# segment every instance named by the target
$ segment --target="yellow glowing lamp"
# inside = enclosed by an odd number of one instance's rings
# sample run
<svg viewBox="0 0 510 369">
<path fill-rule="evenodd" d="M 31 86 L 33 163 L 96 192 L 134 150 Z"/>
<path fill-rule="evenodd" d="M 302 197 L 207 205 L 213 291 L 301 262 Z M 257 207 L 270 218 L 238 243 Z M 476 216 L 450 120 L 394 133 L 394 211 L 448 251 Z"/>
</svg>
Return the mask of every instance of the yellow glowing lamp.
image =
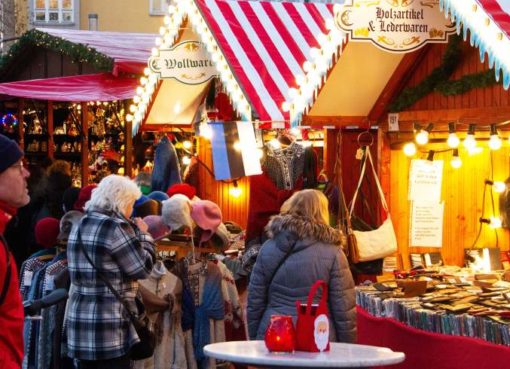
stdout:
<svg viewBox="0 0 510 369">
<path fill-rule="evenodd" d="M 187 140 L 186 139 L 183 143 L 183 148 L 187 150 L 191 149 L 192 148 L 192 144 L 191 141 Z"/>
<path fill-rule="evenodd" d="M 231 196 L 234 198 L 238 198 L 241 196 L 242 192 L 241 188 L 238 187 L 238 185 L 237 181 L 234 181 L 232 187 L 230 187 L 229 192 L 230 196 Z"/>
<path fill-rule="evenodd" d="M 461 167 L 462 166 L 462 162 L 459 156 L 458 149 L 454 149 L 453 154 L 453 156 L 450 162 L 450 165 L 455 169 L 457 169 Z"/>
<path fill-rule="evenodd" d="M 407 156 L 413 156 L 415 155 L 417 150 L 415 144 L 412 142 L 408 142 L 410 143 L 405 144 L 403 148 L 404 154 Z"/>
</svg>

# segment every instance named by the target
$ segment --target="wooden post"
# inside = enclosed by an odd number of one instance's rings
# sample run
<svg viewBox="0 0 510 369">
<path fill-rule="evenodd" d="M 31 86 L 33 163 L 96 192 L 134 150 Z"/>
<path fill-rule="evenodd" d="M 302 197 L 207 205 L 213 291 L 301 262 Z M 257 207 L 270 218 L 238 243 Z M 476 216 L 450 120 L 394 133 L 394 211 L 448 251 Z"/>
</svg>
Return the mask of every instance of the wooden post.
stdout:
<svg viewBox="0 0 510 369">
<path fill-rule="evenodd" d="M 334 174 L 334 170 L 338 147 L 336 141 L 337 137 L 338 129 L 323 129 L 324 135 L 323 161 L 323 167 L 326 174 L 329 180 L 333 179 Z"/>
<path fill-rule="evenodd" d="M 48 144 L 47 150 L 48 156 L 52 159 L 54 158 L 54 154 L 55 148 L 53 133 L 54 133 L 54 124 L 53 107 L 53 103 L 52 101 L 48 101 L 47 106 L 47 124 Z"/>
<path fill-rule="evenodd" d="M 24 100 L 25 99 L 22 98 L 18 99 L 18 114 L 17 112 L 18 118 L 18 127 L 19 145 L 22 150 L 26 149 L 25 148 L 24 143 L 24 118 L 23 114 L 24 106 Z"/>
<path fill-rule="evenodd" d="M 125 175 L 131 178 L 132 176 L 133 145 L 132 140 L 133 139 L 132 134 L 132 121 L 127 121 L 124 116 L 124 120 L 125 124 L 124 126 L 125 134 L 125 142 L 124 163 Z M 124 108 L 127 113 L 129 105 L 127 102 L 124 102 Z"/>
<path fill-rule="evenodd" d="M 88 166 L 89 158 L 88 160 L 89 155 L 88 142 L 88 106 L 86 102 L 81 102 L 81 113 L 82 135 L 82 139 L 81 141 L 82 145 L 81 168 L 82 183 L 82 187 L 88 185 L 88 179 L 89 171 Z"/>
</svg>

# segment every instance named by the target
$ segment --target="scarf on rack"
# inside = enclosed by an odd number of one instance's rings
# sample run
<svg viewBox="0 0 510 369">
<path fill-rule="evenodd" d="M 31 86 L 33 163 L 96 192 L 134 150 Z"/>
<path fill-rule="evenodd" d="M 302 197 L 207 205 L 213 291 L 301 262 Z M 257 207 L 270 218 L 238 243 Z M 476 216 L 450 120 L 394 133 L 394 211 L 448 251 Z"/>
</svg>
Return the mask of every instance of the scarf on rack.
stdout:
<svg viewBox="0 0 510 369">
<path fill-rule="evenodd" d="M 203 289 L 202 299 L 202 303 L 196 307 L 195 314 L 195 319 L 193 333 L 193 340 L 194 352 L 198 365 L 198 369 L 203 369 L 207 368 L 208 359 L 205 355 L 203 350 L 204 346 L 210 343 L 210 332 L 209 319 L 221 320 L 225 317 L 224 300 L 221 289 L 222 276 L 220 270 L 215 264 L 209 263 L 206 278 Z"/>
</svg>

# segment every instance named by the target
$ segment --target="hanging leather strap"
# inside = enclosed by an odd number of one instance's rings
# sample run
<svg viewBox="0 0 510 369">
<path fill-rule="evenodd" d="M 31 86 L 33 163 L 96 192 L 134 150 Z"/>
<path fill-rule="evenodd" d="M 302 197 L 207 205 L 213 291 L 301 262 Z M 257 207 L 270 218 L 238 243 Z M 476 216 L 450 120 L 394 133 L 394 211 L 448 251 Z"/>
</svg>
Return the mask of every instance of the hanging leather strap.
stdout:
<svg viewBox="0 0 510 369">
<path fill-rule="evenodd" d="M 364 177 L 366 171 L 367 161 L 368 161 L 371 167 L 375 180 L 376 184 L 383 208 L 389 215 L 389 209 L 385 199 L 385 197 L 375 169 L 369 147 L 365 145 L 364 152 L 365 152 L 363 165 L 361 171 L 359 179 L 356 190 L 353 196 L 349 213 L 349 218 L 352 217 L 353 212 L 358 193 L 361 187 L 362 181 Z"/>
</svg>

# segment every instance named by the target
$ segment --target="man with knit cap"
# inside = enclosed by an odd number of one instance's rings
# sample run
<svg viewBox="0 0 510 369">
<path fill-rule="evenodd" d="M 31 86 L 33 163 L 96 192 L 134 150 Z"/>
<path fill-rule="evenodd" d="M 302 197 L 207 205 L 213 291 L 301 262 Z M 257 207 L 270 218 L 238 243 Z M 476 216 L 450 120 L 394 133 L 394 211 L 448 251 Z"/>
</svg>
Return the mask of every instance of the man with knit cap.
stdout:
<svg viewBox="0 0 510 369">
<path fill-rule="evenodd" d="M 30 200 L 27 184 L 27 179 L 30 174 L 24 167 L 22 161 L 23 153 L 16 142 L 0 134 L 0 328 L 0 369 L 16 369 L 21 368 L 23 353 L 23 321 L 24 317 L 21 296 L 18 288 L 19 284 L 17 270 L 14 258 L 8 248 L 4 235 L 7 224 L 16 213 L 16 209 L 28 204 Z"/>
</svg>

